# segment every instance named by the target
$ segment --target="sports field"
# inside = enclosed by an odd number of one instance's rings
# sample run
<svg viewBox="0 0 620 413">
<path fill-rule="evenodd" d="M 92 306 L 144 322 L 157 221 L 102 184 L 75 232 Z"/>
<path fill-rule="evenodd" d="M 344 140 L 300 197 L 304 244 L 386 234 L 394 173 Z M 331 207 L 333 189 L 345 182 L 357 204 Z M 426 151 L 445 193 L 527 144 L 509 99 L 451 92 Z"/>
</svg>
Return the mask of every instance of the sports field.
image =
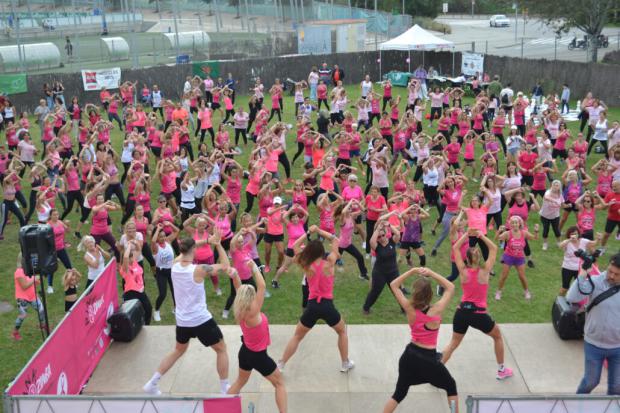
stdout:
<svg viewBox="0 0 620 413">
<path fill-rule="evenodd" d="M 523 299 L 523 291 L 514 272 L 509 277 L 501 302 L 496 302 L 491 298 L 489 304 L 490 313 L 500 322 L 549 322 L 551 306 L 560 286 L 560 269 L 562 256 L 551 235 L 549 251 L 542 251 L 540 239 L 531 243 L 535 268 L 526 270 L 533 298 L 529 303 Z M 405 319 L 391 294 L 386 289 L 368 316 L 362 315 L 362 305 L 369 287 L 369 283 L 359 279 L 357 268 L 351 256 L 344 254 L 344 271 L 336 273 L 335 303 L 348 323 L 364 324 L 389 323 L 406 323 Z M 21 330 L 22 342 L 15 342 L 10 337 L 16 315 L 16 310 L 0 315 L 0 345 L 3 366 L 0 370 L 0 384 L 3 388 L 16 374 L 42 342 L 36 315 L 31 311 Z M 301 312 L 301 275 L 298 268 L 292 268 L 281 280 L 281 289 L 271 290 L 272 296 L 266 300 L 264 309 L 273 324 L 295 324 Z M 0 300 L 14 304 L 14 292 L 13 273 L 19 249 L 17 238 L 17 221 L 14 217 L 5 232 L 5 240 L 0 243 L 1 276 L 3 281 L 0 285 Z M 430 248 L 435 239 L 429 231 L 437 212 L 431 209 L 431 219 L 424 225 L 424 238 L 426 242 L 427 266 L 440 273 L 448 275 L 450 271 L 449 241 L 443 243 L 436 257 L 430 257 Z M 60 264 L 54 283 L 56 292 L 48 298 L 49 315 L 52 327 L 58 323 L 64 313 L 64 301 L 61 283 L 64 268 Z M 206 283 L 208 305 L 218 323 L 227 324 L 233 323 L 233 319 L 223 320 L 220 315 L 228 293 L 228 282 L 221 283 L 225 294 L 217 298 L 210 282 Z M 67 233 L 67 240 L 73 245 L 69 248 L 72 264 L 85 275 L 85 266 L 81 254 L 76 252 L 77 238 Z M 169 296 L 161 310 L 163 324 L 173 324 L 172 302 Z M 145 276 L 147 292 L 153 303 L 157 291 L 154 277 L 147 268 Z M 284 122 L 294 123 L 292 97 L 286 95 L 284 103 Z M 295 136 L 292 131 L 288 137 L 288 154 L 290 160 L 295 152 Z M 620 243 L 611 236 L 608 246 L 608 252 L 601 260 L 606 261 L 611 251 L 617 250 Z M 120 215 L 112 215 L 114 236 L 120 238 Z M 359 95 L 359 87 L 350 85 L 347 90 L 351 100 L 356 100 Z M 113 131 L 112 140 L 116 149 L 120 149 L 122 137 L 118 131 Z M 610 121 L 620 119 L 620 108 L 612 108 L 608 117 Z M 238 160 L 244 167 L 251 147 L 247 145 Z M 310 206 L 310 223 L 317 223 L 318 216 L 314 206 Z M 596 229 L 601 230 L 604 223 L 604 213 L 598 213 Z M 569 126 L 574 137 L 578 131 L 578 122 L 570 122 Z M 300 176 L 302 163 L 298 160 L 292 176 Z M 603 155 L 593 153 L 588 163 L 588 168 Z M 74 225 L 78 219 L 78 214 L 74 212 L 69 215 L 70 225 Z M 468 189 L 469 194 L 477 192 L 477 183 L 470 182 Z M 38 141 L 39 131 L 33 120 L 32 136 Z M 451 310 L 447 312 L 444 322 L 450 323 L 456 298 Z M 491 279 L 490 291 L 495 292 L 498 276 Z M 530 225 L 539 222 L 537 214 L 530 214 Z M 237 102 L 247 107 L 247 96 L 241 96 Z M 405 90 L 401 88 L 394 88 L 395 93 L 403 95 L 406 102 Z M 159 194 L 159 185 L 154 184 L 153 195 Z M 23 193 L 29 194 L 28 184 L 24 184 Z M 503 159 L 500 165 L 500 172 L 505 171 Z M 499 261 L 494 270 L 499 274 L 500 266 Z M 354 236 L 354 241 L 359 247 L 360 239 Z M 364 178 L 360 175 L 360 184 L 365 185 Z M 575 222 L 572 215 L 567 226 Z M 274 272 L 266 276 L 269 282 Z M 401 271 L 405 270 L 405 265 L 401 263 Z M 84 280 L 78 290 L 83 290 Z M 242 197 L 242 209 L 246 199 Z M 85 227 L 81 233 L 88 233 Z M 219 123 L 216 115 L 215 126 Z M 255 205 L 254 216 L 258 212 Z M 262 244 L 259 249 L 262 257 Z M 457 282 L 457 294 L 460 289 Z"/>
</svg>

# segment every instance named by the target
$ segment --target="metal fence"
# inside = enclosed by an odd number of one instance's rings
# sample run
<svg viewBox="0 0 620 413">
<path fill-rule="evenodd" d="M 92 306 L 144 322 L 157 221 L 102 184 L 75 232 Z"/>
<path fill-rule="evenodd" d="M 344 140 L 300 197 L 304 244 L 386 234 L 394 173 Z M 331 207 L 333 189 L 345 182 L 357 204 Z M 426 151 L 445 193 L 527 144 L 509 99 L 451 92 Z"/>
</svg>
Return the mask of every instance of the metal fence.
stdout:
<svg viewBox="0 0 620 413">
<path fill-rule="evenodd" d="M 468 396 L 466 401 L 467 409 L 467 413 L 489 413 L 494 412 L 529 413 L 533 412 L 542 413 L 552 413 L 556 412 L 571 413 L 620 413 L 620 399 L 616 396 L 590 395 L 531 395 L 521 396 L 517 395 L 505 396 Z"/>
</svg>

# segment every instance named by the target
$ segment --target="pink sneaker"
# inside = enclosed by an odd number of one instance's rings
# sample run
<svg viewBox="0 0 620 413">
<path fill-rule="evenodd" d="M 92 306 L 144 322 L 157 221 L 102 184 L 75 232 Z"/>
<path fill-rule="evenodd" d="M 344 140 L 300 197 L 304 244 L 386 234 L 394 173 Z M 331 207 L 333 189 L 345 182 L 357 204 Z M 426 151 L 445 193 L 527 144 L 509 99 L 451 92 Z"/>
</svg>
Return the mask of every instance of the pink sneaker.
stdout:
<svg viewBox="0 0 620 413">
<path fill-rule="evenodd" d="M 500 299 L 501 301 L 502 295 L 502 294 L 501 290 L 497 290 L 495 294 L 495 300 L 499 301 Z"/>
<path fill-rule="evenodd" d="M 20 334 L 18 330 L 13 330 L 12 334 L 12 338 L 16 341 L 20 341 L 22 340 L 22 336 Z"/>
<path fill-rule="evenodd" d="M 272 270 L 270 270 L 270 266 L 265 266 L 264 268 L 264 272 L 267 273 L 268 273 Z"/>
<path fill-rule="evenodd" d="M 503 367 L 505 368 L 501 371 L 498 370 L 497 373 L 497 377 L 496 375 L 497 380 L 503 380 L 513 376 L 513 370 L 507 367 Z"/>
</svg>

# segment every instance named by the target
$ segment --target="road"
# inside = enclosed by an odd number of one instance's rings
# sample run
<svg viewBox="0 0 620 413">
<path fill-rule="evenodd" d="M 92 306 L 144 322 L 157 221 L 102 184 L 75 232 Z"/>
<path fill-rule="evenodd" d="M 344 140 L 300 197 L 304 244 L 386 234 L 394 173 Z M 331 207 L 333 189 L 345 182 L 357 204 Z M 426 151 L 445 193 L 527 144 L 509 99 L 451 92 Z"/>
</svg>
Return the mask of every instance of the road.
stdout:
<svg viewBox="0 0 620 413">
<path fill-rule="evenodd" d="M 456 51 L 471 51 L 473 42 L 475 42 L 475 51 L 495 55 L 531 58 L 541 58 L 587 62 L 587 52 L 583 50 L 568 51 L 568 45 L 574 36 L 581 38 L 584 33 L 576 29 L 556 39 L 553 29 L 545 25 L 540 19 L 529 19 L 524 26 L 523 19 L 519 16 L 515 37 L 515 19 L 513 15 L 510 19 L 510 27 L 497 28 L 489 27 L 489 21 L 487 17 L 462 18 L 452 16 L 448 17 L 439 17 L 437 21 L 450 25 L 453 33 L 441 36 L 456 43 Z M 620 29 L 616 28 L 604 29 L 604 34 L 609 36 L 610 46 L 599 51 L 599 60 L 607 51 L 620 49 Z"/>
</svg>

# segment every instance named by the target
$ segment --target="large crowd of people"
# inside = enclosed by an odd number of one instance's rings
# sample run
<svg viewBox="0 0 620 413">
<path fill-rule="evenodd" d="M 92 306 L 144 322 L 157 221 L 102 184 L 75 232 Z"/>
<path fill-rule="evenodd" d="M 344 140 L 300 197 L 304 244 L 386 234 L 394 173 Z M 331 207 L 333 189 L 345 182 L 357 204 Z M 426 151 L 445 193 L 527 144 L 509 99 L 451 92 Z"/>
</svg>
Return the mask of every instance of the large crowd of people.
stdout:
<svg viewBox="0 0 620 413">
<path fill-rule="evenodd" d="M 450 402 L 457 404 L 457 386 L 445 365 L 471 326 L 494 338 L 498 380 L 510 377 L 513 371 L 504 364 L 503 340 L 498 326 L 487 311 L 488 284 L 499 253 L 502 268 L 494 300 L 501 300 L 507 278 L 514 267 L 522 285 L 524 300 L 532 300 L 527 271 L 536 266 L 530 241 L 542 237 L 542 250 L 560 248 L 565 256 L 557 287 L 565 294 L 580 268 L 574 253 L 577 249 L 606 249 L 611 237 L 620 240 L 620 123 L 607 118 L 607 106 L 590 93 L 581 100 L 579 133 L 573 134 L 564 120 L 565 95 L 536 96 L 534 102 L 495 79 L 484 89 L 476 78 L 471 102 L 460 87 L 431 87 L 421 75 L 410 80 L 403 100 L 388 81 L 373 82 L 369 75 L 359 81 L 359 98 L 350 98 L 343 84 L 344 70 L 324 65 L 294 85 L 294 107 L 284 107 L 284 85 L 277 79 L 268 89 L 257 77 L 246 108 L 236 103 L 237 83 L 230 73 L 226 79 L 188 77 L 178 100 L 166 98 L 158 86 L 126 81 L 115 91 L 101 89 L 97 103 L 67 99 L 62 83 L 44 87 L 44 96 L 31 117 L 4 98 L 0 101 L 5 144 L 0 146 L 0 172 L 3 192 L 0 240 L 7 225 L 48 224 L 53 230 L 58 258 L 66 270 L 61 283 L 68 311 L 77 298 L 81 276 L 67 252 L 75 238 L 89 286 L 102 272 L 107 259 L 118 260 L 125 299 L 139 299 L 145 309 L 146 323 L 161 321 L 160 309 L 170 290 L 176 317 L 176 344 L 144 389 L 158 395 L 158 381 L 184 353 L 193 336 L 215 351 L 222 392 L 239 393 L 254 368 L 275 386 L 278 409 L 286 412 L 286 393 L 281 373 L 304 337 L 320 319 L 337 332 L 342 372 L 352 370 L 345 322 L 334 305 L 334 277 L 348 255 L 353 258 L 361 279 L 371 281 L 367 296 L 358 306 L 367 315 L 387 285 L 410 324 L 412 340 L 400 359 L 398 384 L 384 411 L 392 412 L 413 384 L 429 383 L 446 390 Z M 292 288 L 284 273 L 294 264 L 303 272 L 302 301 L 304 310 L 282 357 L 276 363 L 266 352 L 270 343 L 268 319 L 261 309 L 270 289 Z M 231 308 L 244 336 L 239 356 L 239 377 L 231 387 L 228 382 L 228 357 L 222 334 L 207 307 L 203 282 L 208 279 L 219 297 L 231 286 L 222 318 L 227 319 Z M 441 316 L 455 293 L 454 282 L 460 277 L 463 294 L 454 317 L 452 339 L 442 355 L 435 350 Z M 42 310 L 21 267 L 14 275 L 19 313 L 12 336 L 16 339 L 29 307 Z M 427 268 L 427 251 L 434 257 L 444 240 L 450 240 L 452 271 L 447 278 Z M 158 293 L 154 308 L 145 290 L 144 275 L 148 268 L 156 276 Z M 60 285 L 51 273 L 46 275 L 48 294 Z M 283 111 L 295 114 L 295 124 L 282 123 Z M 438 299 L 434 304 L 430 279 L 436 281 Z M 602 233 L 594 231 L 596 221 L 605 221 Z M 400 275 L 399 265 L 405 260 L 409 270 Z M 111 131 L 123 138 L 119 146 L 111 137 Z M 547 241 L 551 230 L 557 243 Z M 404 282 L 415 275 L 413 286 Z M 567 224 L 573 213 L 576 225 Z M 599 144 L 602 152 L 591 152 Z"/>
</svg>

